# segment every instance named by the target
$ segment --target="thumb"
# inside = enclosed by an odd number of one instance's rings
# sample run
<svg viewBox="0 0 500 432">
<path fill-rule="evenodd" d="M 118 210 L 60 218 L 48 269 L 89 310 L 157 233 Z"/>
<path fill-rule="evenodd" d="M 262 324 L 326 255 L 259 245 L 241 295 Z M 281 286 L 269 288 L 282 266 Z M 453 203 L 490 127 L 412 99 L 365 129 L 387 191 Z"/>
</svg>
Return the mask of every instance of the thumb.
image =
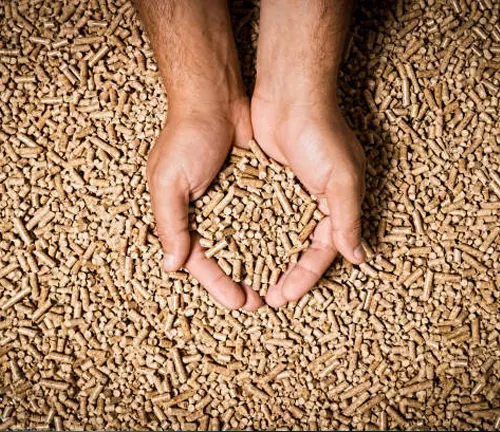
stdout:
<svg viewBox="0 0 500 432">
<path fill-rule="evenodd" d="M 338 250 L 346 259 L 355 264 L 359 264 L 365 261 L 366 258 L 364 250 L 361 244 L 361 204 L 363 193 L 363 180 L 356 175 L 350 174 L 343 177 L 341 176 L 337 178 L 331 177 L 329 183 L 327 191 L 327 196 L 328 206 L 332 223 L 333 243 Z"/>
<path fill-rule="evenodd" d="M 186 261 L 190 250 L 190 240 L 188 228 L 188 215 L 189 191 L 172 181 L 167 187 L 152 187 L 151 192 L 152 206 L 156 221 L 158 235 L 164 251 L 164 255 L 163 266 L 166 271 L 175 271 L 180 269 Z"/>
</svg>

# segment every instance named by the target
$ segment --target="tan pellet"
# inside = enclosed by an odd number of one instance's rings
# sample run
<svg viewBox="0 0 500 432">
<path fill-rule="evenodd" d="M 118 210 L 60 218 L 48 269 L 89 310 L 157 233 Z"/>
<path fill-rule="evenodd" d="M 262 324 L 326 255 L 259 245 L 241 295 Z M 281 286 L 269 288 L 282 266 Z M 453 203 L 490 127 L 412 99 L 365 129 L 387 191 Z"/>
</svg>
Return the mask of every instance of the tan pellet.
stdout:
<svg viewBox="0 0 500 432">
<path fill-rule="evenodd" d="M 433 384 L 432 381 L 428 380 L 429 381 L 425 381 L 415 384 L 411 385 L 400 390 L 400 394 L 403 395 L 413 394 L 414 393 L 432 388 Z"/>
<path fill-rule="evenodd" d="M 176 348 L 171 348 L 170 352 L 171 352 L 172 357 L 179 381 L 182 383 L 186 381 L 187 379 L 187 374 L 181 357 L 178 349 Z"/>
<path fill-rule="evenodd" d="M 60 391 L 64 391 L 65 390 L 69 387 L 69 383 L 65 382 L 47 379 L 44 379 L 40 381 L 40 385 L 43 387 Z"/>
<path fill-rule="evenodd" d="M 205 256 L 208 258 L 210 258 L 225 248 L 228 244 L 226 240 L 227 239 L 222 239 L 222 240 L 218 242 L 212 247 L 205 252 Z"/>
<path fill-rule="evenodd" d="M 254 139 L 249 140 L 249 145 L 250 149 L 255 156 L 263 167 L 265 168 L 269 163 L 269 161 L 267 157 L 258 145 Z"/>
<path fill-rule="evenodd" d="M 432 293 L 433 283 L 434 274 L 431 269 L 427 269 L 425 274 L 424 283 L 424 287 L 422 295 L 422 300 L 427 302 L 430 298 Z"/>
<path fill-rule="evenodd" d="M 107 45 L 103 45 L 89 60 L 89 66 L 92 67 L 110 51 L 110 47 Z"/>
<path fill-rule="evenodd" d="M 293 214 L 293 210 L 280 184 L 276 182 L 273 183 L 273 188 L 285 214 L 289 216 Z"/>
<path fill-rule="evenodd" d="M 20 291 L 16 294 L 11 297 L 11 298 L 1 305 L 0 309 L 5 311 L 13 306 L 29 295 L 31 291 L 31 287 L 27 287 Z"/>
</svg>

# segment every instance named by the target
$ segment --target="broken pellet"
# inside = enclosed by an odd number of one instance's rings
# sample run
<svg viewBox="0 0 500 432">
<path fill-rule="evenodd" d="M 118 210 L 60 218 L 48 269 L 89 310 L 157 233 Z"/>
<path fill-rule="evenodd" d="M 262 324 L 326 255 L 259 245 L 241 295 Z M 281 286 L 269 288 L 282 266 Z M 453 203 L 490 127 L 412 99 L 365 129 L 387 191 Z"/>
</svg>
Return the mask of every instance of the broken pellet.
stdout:
<svg viewBox="0 0 500 432">
<path fill-rule="evenodd" d="M 99 148 L 103 150 L 115 159 L 119 159 L 119 158 L 121 154 L 119 150 L 103 141 L 103 140 L 96 136 L 92 136 L 91 138 L 90 136 L 90 141 Z"/>
<path fill-rule="evenodd" d="M 160 395 L 152 397 L 151 400 L 154 403 L 162 403 L 165 407 L 169 407 L 174 406 L 192 397 L 197 392 L 194 390 L 187 390 L 172 398 L 168 394 L 164 395 Z"/>
<path fill-rule="evenodd" d="M 92 67 L 109 52 L 110 48 L 108 45 L 104 45 L 90 58 L 88 63 L 90 67 Z"/>
<path fill-rule="evenodd" d="M 404 426 L 406 424 L 406 420 L 397 409 L 389 405 L 386 409 L 387 412 L 393 421 L 398 425 Z"/>
<path fill-rule="evenodd" d="M 403 284 L 407 287 L 411 286 L 414 282 L 418 280 L 423 274 L 423 270 L 420 268 L 418 268 L 404 280 Z"/>
<path fill-rule="evenodd" d="M 354 414 L 358 408 L 364 404 L 370 397 L 370 394 L 366 391 L 354 399 L 353 400 L 349 406 L 344 410 L 343 409 L 343 414 L 346 416 L 350 416 Z"/>
<path fill-rule="evenodd" d="M 263 401 L 265 401 L 269 399 L 268 395 L 250 383 L 249 383 L 244 386 L 244 390 L 250 395 L 259 399 Z"/>
<path fill-rule="evenodd" d="M 299 242 L 302 243 L 311 235 L 317 225 L 317 221 L 313 219 L 314 220 L 311 220 L 307 223 L 299 234 L 298 239 Z"/>
<path fill-rule="evenodd" d="M 216 215 L 220 214 L 230 203 L 234 196 L 234 188 L 230 187 L 222 200 L 213 208 L 212 212 Z"/>
<path fill-rule="evenodd" d="M 271 272 L 271 274 L 269 278 L 269 285 L 274 285 L 278 282 L 281 271 L 280 269 L 276 267 Z"/>
<path fill-rule="evenodd" d="M 243 188 L 247 188 L 258 189 L 263 187 L 264 183 L 264 181 L 259 179 L 256 179 L 252 177 L 241 177 L 238 181 L 238 186 L 239 186 Z"/>
<path fill-rule="evenodd" d="M 213 195 L 213 196 L 208 204 L 204 206 L 202 211 L 203 215 L 203 216 L 207 217 L 224 197 L 224 193 L 222 192 L 218 192 Z"/>
<path fill-rule="evenodd" d="M 69 383 L 66 382 L 49 379 L 42 379 L 39 384 L 43 387 L 60 391 L 64 391 L 65 390 L 69 387 Z"/>
<path fill-rule="evenodd" d="M 424 283 L 424 287 L 422 296 L 422 300 L 427 301 L 430 299 L 432 293 L 434 274 L 431 269 L 427 269 L 425 274 Z"/>
</svg>

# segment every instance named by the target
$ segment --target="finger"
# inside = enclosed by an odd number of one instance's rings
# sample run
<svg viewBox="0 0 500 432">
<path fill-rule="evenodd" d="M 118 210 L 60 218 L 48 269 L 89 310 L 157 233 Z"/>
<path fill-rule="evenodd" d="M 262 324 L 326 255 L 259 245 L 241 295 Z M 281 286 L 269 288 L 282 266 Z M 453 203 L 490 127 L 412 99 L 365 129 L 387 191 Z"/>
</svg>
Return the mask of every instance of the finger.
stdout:
<svg viewBox="0 0 500 432">
<path fill-rule="evenodd" d="M 257 292 L 251 287 L 246 284 L 242 283 L 241 285 L 245 291 L 246 297 L 246 301 L 242 308 L 243 309 L 250 312 L 255 311 L 263 305 L 263 300 Z"/>
<path fill-rule="evenodd" d="M 294 263 L 290 264 L 285 274 L 281 277 L 276 285 L 269 287 L 268 292 L 265 299 L 267 304 L 273 307 L 280 307 L 291 301 L 296 297 L 299 298 L 309 291 L 321 277 L 336 256 L 337 252 L 332 243 L 331 222 L 330 218 L 325 218 L 317 226 L 313 234 L 313 241 L 309 248 L 304 252 L 297 264 Z M 283 288 L 286 282 L 287 288 L 288 295 Z M 326 213 L 328 209 L 323 210 Z M 324 249 L 326 253 L 321 252 Z"/>
<path fill-rule="evenodd" d="M 282 290 L 283 282 L 285 278 L 284 274 L 279 280 L 276 285 L 269 286 L 265 299 L 266 302 L 269 306 L 277 308 L 284 306 L 287 302 L 287 299 L 283 295 Z"/>
<path fill-rule="evenodd" d="M 358 264 L 364 262 L 366 258 L 361 242 L 361 202 L 363 194 L 362 180 L 355 176 L 349 176 L 345 179 L 332 177 L 327 189 L 327 199 L 332 223 L 333 241 L 336 249 L 348 260 L 353 263 Z"/>
<path fill-rule="evenodd" d="M 284 276 L 281 288 L 281 296 L 288 302 L 298 300 L 313 288 L 318 281 L 331 264 L 338 253 L 332 242 L 331 229 L 331 220 L 325 217 L 318 225 L 313 235 L 312 243 L 299 259 L 297 263 L 292 263 Z"/>
<path fill-rule="evenodd" d="M 181 268 L 184 264 L 189 254 L 190 242 L 190 238 L 188 228 L 188 210 L 189 196 L 186 189 L 175 184 L 169 184 L 168 187 L 159 187 L 151 188 L 152 206 L 155 216 L 158 235 L 164 251 L 163 267 L 167 271 L 175 271 Z"/>
<path fill-rule="evenodd" d="M 187 269 L 205 288 L 216 301 L 229 309 L 236 309 L 240 308 L 246 304 L 246 296 L 244 290 L 229 277 L 225 274 L 214 259 L 206 258 L 203 248 L 199 245 L 199 237 L 196 233 L 191 236 L 191 252 L 185 264 Z M 251 308 L 255 303 L 254 299 L 249 299 Z"/>
</svg>

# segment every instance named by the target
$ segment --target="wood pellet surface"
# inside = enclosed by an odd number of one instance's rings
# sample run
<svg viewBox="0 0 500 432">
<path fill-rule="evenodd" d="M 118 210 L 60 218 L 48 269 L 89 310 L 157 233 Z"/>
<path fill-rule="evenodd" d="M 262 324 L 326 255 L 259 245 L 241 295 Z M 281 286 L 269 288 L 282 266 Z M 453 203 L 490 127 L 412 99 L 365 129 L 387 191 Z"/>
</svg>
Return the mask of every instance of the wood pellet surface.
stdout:
<svg viewBox="0 0 500 432">
<path fill-rule="evenodd" d="M 275 311 L 267 307 L 255 313 L 229 312 L 214 305 L 203 288 L 185 272 L 163 274 L 160 267 L 162 254 L 155 230 L 145 179 L 146 156 L 165 119 L 167 101 L 146 37 L 130 3 L 118 0 L 65 1 L 1 1 L 0 11 L 0 429 L 347 429 L 500 429 L 500 104 L 500 2 L 493 0 L 362 1 L 356 11 L 340 77 L 340 96 L 345 114 L 368 154 L 367 191 L 364 207 L 364 236 L 370 261 L 358 267 L 338 259 L 312 292 L 296 303 Z M 258 7 L 245 1 L 233 1 L 234 25 L 248 88 L 252 88 Z"/>
</svg>

